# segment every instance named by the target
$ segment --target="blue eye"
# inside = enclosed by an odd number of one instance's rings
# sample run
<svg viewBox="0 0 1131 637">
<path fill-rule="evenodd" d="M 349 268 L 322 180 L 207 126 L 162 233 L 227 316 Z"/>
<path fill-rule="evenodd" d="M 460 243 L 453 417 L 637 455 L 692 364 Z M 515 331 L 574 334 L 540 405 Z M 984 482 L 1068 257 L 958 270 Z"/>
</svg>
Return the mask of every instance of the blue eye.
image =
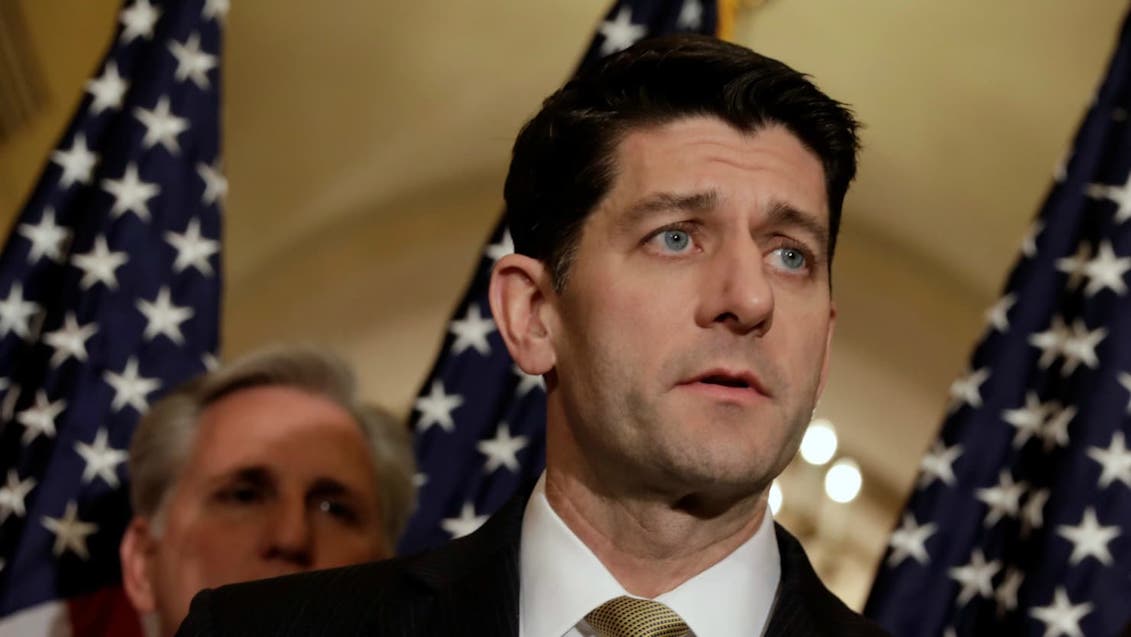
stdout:
<svg viewBox="0 0 1131 637">
<path fill-rule="evenodd" d="M 679 230 L 668 230 L 663 232 L 663 241 L 666 248 L 674 252 L 681 252 L 687 249 L 690 244 L 690 237 L 687 232 Z"/>
<path fill-rule="evenodd" d="M 789 270 L 801 270 L 807 266 L 807 259 L 805 255 L 802 251 L 792 248 L 780 248 L 774 251 L 778 257 L 783 266 Z"/>
</svg>

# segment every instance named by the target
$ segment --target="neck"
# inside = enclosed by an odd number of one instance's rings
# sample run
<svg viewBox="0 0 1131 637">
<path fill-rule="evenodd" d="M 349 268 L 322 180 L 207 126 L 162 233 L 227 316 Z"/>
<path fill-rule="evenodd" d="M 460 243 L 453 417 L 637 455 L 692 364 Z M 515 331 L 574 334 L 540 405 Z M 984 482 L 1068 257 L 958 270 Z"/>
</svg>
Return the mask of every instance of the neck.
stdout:
<svg viewBox="0 0 1131 637">
<path fill-rule="evenodd" d="M 660 493 L 618 493 L 606 483 L 599 490 L 592 488 L 582 477 L 550 466 L 546 475 L 546 494 L 549 504 L 568 527 L 595 555 L 629 593 L 646 598 L 653 598 L 671 590 L 720 561 L 753 536 L 758 529 L 765 514 L 765 498 L 760 494 L 738 499 L 723 507 L 714 502 L 707 507 L 694 495 L 664 495 Z"/>
</svg>

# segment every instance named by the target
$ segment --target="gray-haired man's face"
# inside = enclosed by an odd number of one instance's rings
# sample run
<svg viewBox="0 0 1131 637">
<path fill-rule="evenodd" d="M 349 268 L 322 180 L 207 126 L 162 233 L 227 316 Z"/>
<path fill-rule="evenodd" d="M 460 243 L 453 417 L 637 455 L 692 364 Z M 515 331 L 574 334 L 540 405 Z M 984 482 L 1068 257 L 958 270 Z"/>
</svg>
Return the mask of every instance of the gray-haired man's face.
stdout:
<svg viewBox="0 0 1131 637">
<path fill-rule="evenodd" d="M 203 588 L 308 570 L 338 566 L 386 557 L 390 543 L 382 535 L 374 462 L 361 430 L 347 411 L 329 400 L 294 388 L 269 386 L 241 390 L 223 398 L 204 410 L 192 450 L 163 507 L 159 530 L 147 520 L 135 519 L 123 543 L 123 568 L 127 591 L 136 607 L 143 612 L 156 611 L 163 632 L 172 633 L 187 612 L 192 596 Z"/>
</svg>

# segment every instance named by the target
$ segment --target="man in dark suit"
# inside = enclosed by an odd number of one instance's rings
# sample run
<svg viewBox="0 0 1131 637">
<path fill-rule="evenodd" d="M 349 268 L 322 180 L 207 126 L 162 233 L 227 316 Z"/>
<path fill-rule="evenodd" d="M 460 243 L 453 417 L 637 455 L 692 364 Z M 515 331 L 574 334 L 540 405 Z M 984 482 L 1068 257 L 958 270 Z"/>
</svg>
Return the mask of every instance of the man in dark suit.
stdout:
<svg viewBox="0 0 1131 637">
<path fill-rule="evenodd" d="M 792 69 L 739 46 L 691 35 L 642 42 L 586 72 L 550 97 L 518 136 L 505 188 L 507 216 L 517 253 L 499 259 L 491 277 L 491 307 L 500 333 L 519 368 L 545 377 L 547 392 L 547 471 L 533 488 L 513 500 L 476 533 L 433 552 L 390 561 L 205 591 L 195 601 L 181 635 L 259 634 L 500 635 L 531 637 L 654 635 L 879 635 L 883 632 L 848 609 L 819 582 L 798 543 L 770 519 L 767 489 L 793 456 L 825 381 L 836 310 L 830 294 L 831 263 L 844 195 L 856 171 L 856 123 L 849 112 Z"/>
</svg>

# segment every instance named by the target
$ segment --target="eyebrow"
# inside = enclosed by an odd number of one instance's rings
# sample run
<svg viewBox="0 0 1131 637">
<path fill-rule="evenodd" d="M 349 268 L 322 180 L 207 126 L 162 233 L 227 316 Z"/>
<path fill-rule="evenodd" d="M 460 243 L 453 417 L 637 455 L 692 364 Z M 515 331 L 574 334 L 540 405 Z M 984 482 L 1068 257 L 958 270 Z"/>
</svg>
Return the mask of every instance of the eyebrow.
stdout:
<svg viewBox="0 0 1131 637">
<path fill-rule="evenodd" d="M 251 483 L 259 487 L 273 486 L 275 482 L 272 471 L 266 467 L 257 465 L 255 466 L 241 467 L 234 471 L 219 476 L 217 482 L 223 483 L 235 481 Z M 307 497 L 330 496 L 344 496 L 357 497 L 356 492 L 349 486 L 333 478 L 323 476 L 316 478 L 313 482 L 305 491 Z"/>
<path fill-rule="evenodd" d="M 771 226 L 790 226 L 798 228 L 811 235 L 813 239 L 820 243 L 821 247 L 826 249 L 829 244 L 829 230 L 827 225 L 816 219 L 814 215 L 801 211 L 787 203 L 780 201 L 772 201 L 767 216 L 767 224 Z"/>
<path fill-rule="evenodd" d="M 641 220 L 658 212 L 675 211 L 695 212 L 700 213 L 710 211 L 717 206 L 719 199 L 718 193 L 712 190 L 687 194 L 665 193 L 658 193 L 650 195 L 635 203 L 626 210 L 623 220 L 624 225 L 633 225 Z"/>
<path fill-rule="evenodd" d="M 260 466 L 251 466 L 247 467 L 241 467 L 234 471 L 219 476 L 222 481 L 234 480 L 250 482 L 259 485 L 265 485 L 272 484 L 274 481 L 270 471 L 266 467 Z"/>
<path fill-rule="evenodd" d="M 307 491 L 308 496 L 341 496 L 345 495 L 352 496 L 356 495 L 352 489 L 346 485 L 334 479 L 323 477 L 316 479 Z"/>
</svg>

